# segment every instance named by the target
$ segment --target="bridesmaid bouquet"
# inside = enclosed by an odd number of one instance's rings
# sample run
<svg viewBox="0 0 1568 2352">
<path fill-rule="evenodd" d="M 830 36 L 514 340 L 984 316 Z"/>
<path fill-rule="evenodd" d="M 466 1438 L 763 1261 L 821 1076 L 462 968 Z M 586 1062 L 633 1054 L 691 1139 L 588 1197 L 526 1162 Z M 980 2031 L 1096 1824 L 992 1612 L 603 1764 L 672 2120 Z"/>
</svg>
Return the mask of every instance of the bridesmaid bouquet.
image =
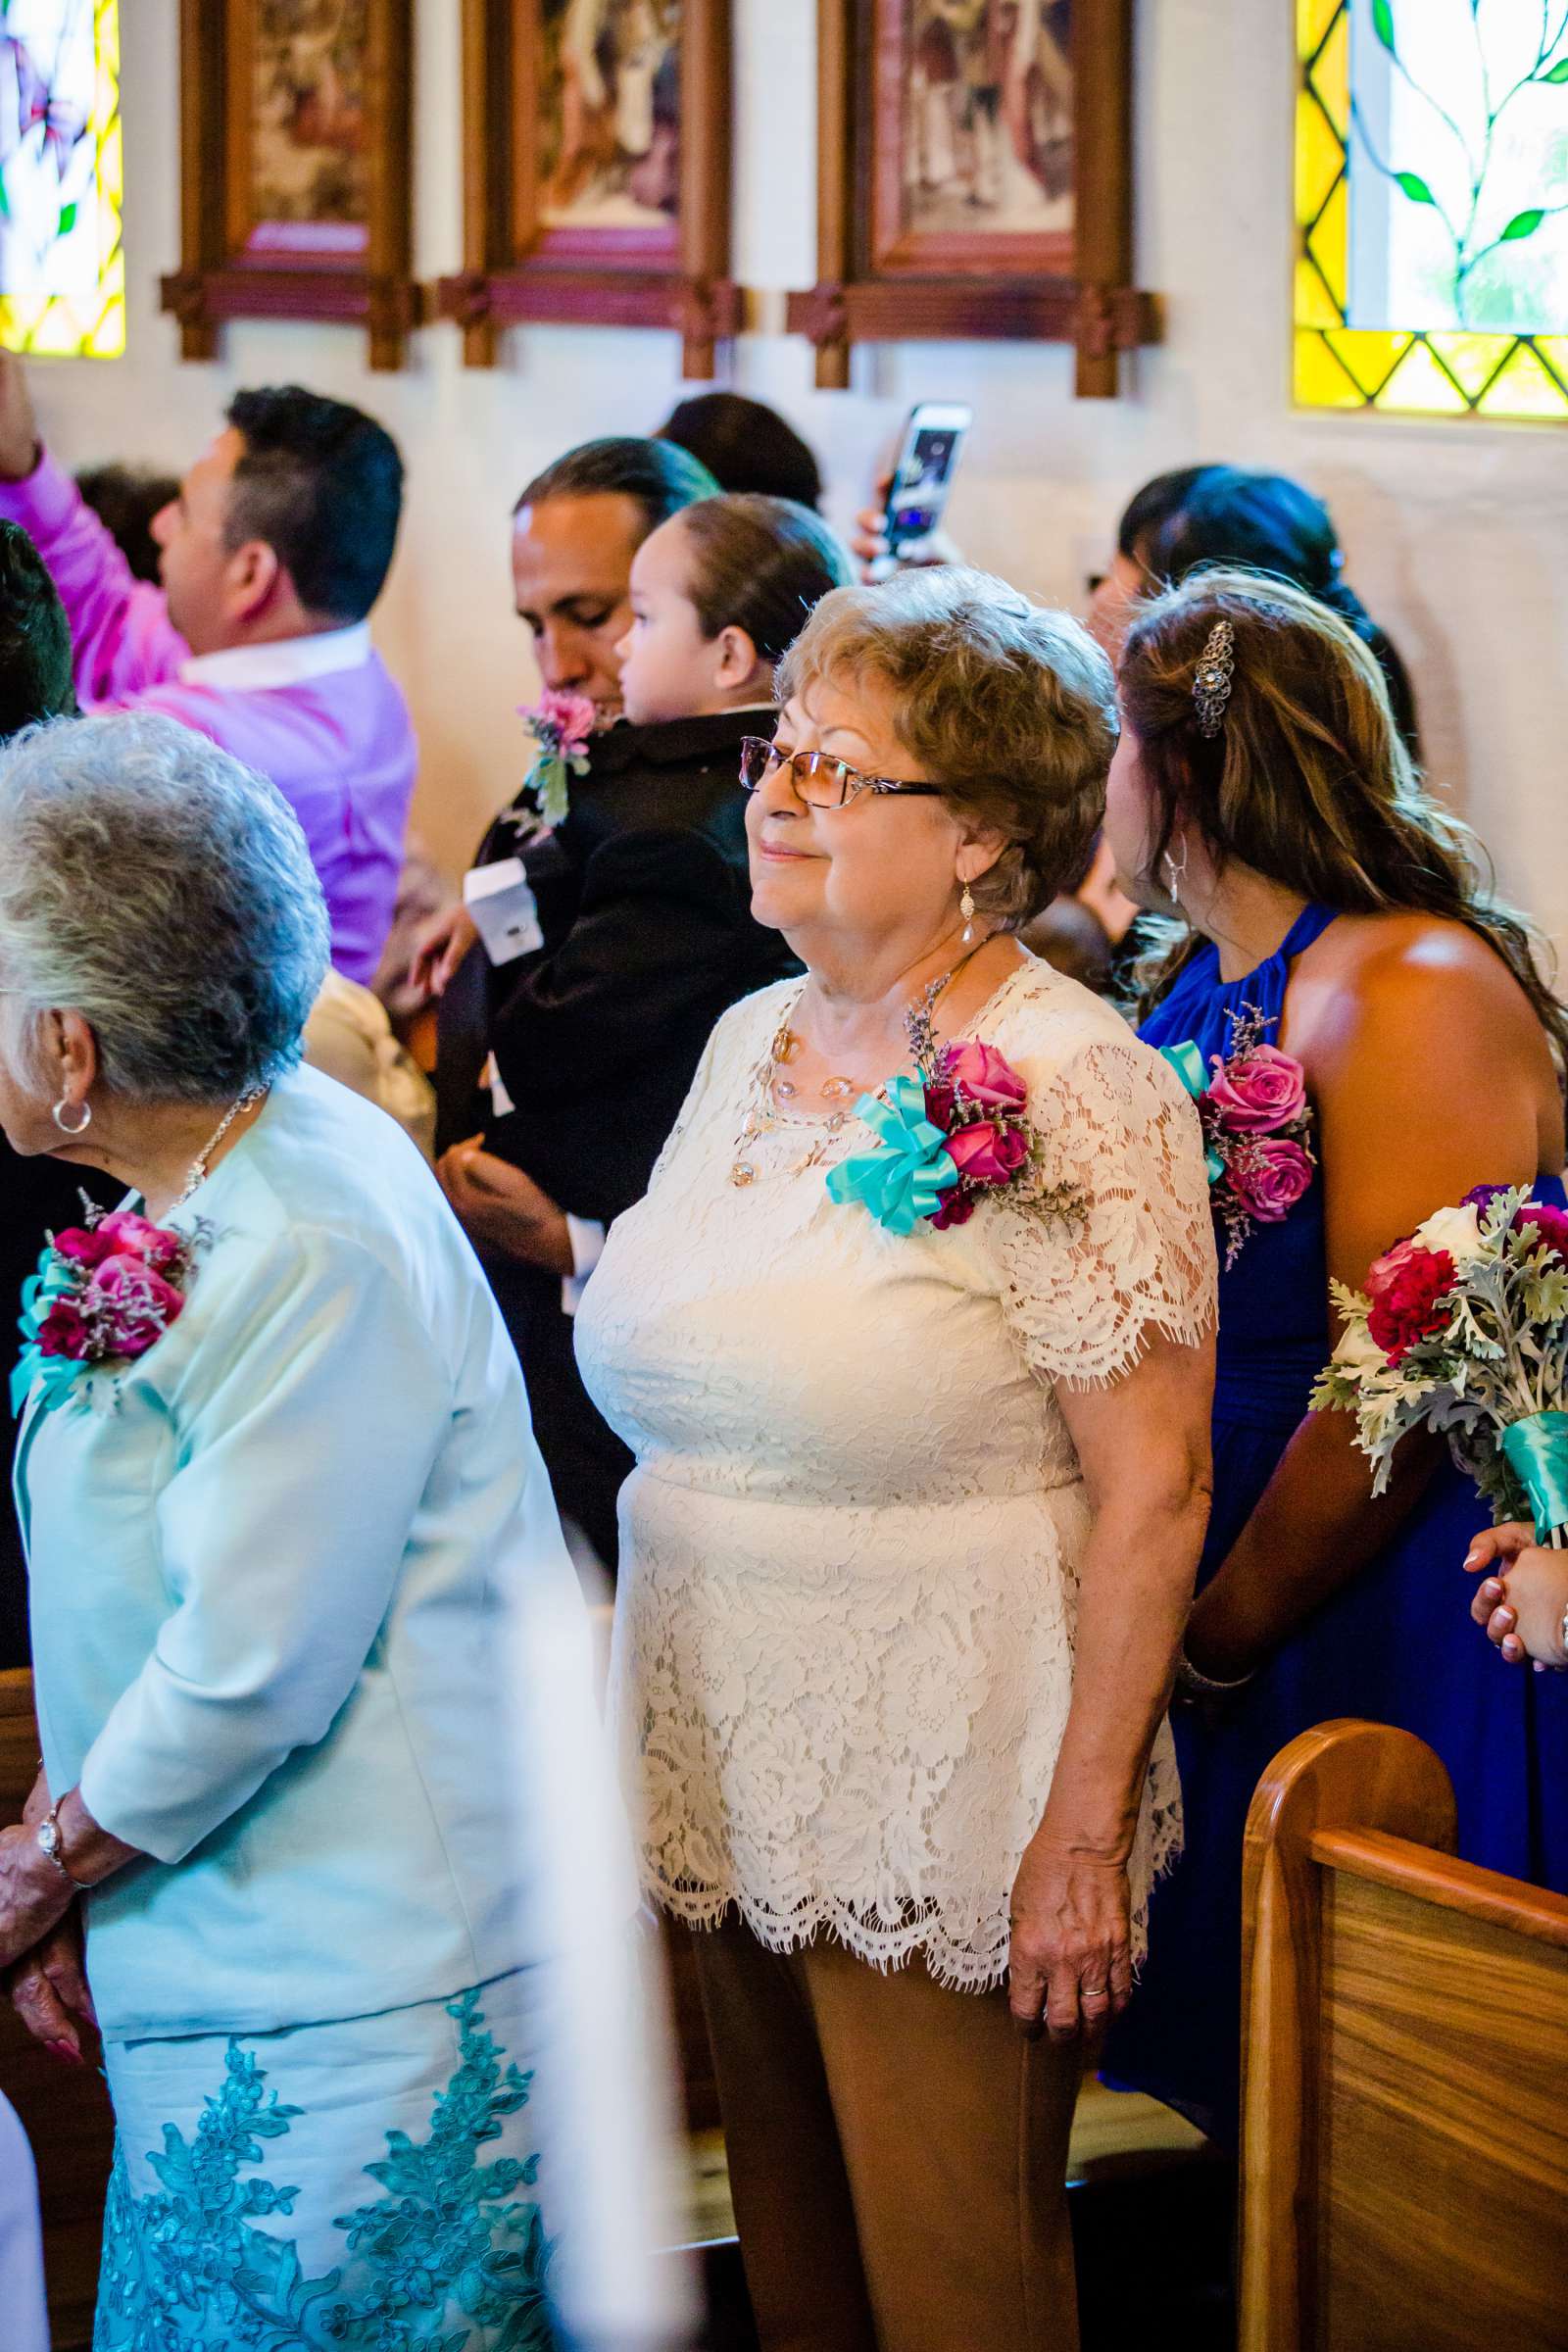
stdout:
<svg viewBox="0 0 1568 2352">
<path fill-rule="evenodd" d="M 1354 1411 L 1358 1445 L 1374 1464 L 1374 1494 L 1384 1492 L 1398 1440 L 1411 1428 L 1425 1426 L 1447 1436 L 1454 1458 L 1492 1504 L 1497 1520 L 1533 1518 L 1539 1540 L 1561 1548 L 1568 1526 L 1568 1214 L 1513 1187 L 1477 1187 L 1458 1207 L 1443 1207 L 1370 1267 L 1363 1294 L 1333 1284 L 1345 1333 L 1312 1395 L 1312 1408 Z"/>
<path fill-rule="evenodd" d="M 930 1035 L 929 1014 L 914 1013 L 908 1023 L 916 1060 L 916 1072 L 894 1077 L 880 1094 L 861 1096 L 856 1113 L 878 1137 L 873 1151 L 853 1156 L 829 1172 L 826 1189 L 837 1202 L 860 1200 L 881 1225 L 906 1236 L 923 1219 L 938 1229 L 964 1224 L 982 1200 L 995 1193 L 1009 1191 L 1042 1215 L 1081 1215 L 1086 1205 L 1075 1187 L 1046 1184 L 1041 1167 L 1045 1142 L 1027 1121 L 1027 1083 L 995 1047 L 971 1040 L 937 1048 Z"/>
<path fill-rule="evenodd" d="M 1264 1016 L 1249 1005 L 1232 1017 L 1230 1051 L 1206 1067 L 1199 1048 L 1192 1040 L 1161 1050 L 1198 1106 L 1202 1129 L 1213 1207 L 1226 1232 L 1225 1266 L 1230 1270 L 1255 1223 L 1280 1223 L 1310 1188 L 1315 1158 L 1310 1142 L 1310 1114 L 1301 1063 L 1263 1041 Z"/>
<path fill-rule="evenodd" d="M 84 1224 L 52 1235 L 35 1273 L 24 1287 L 20 1328 L 25 1346 L 10 1382 L 13 1413 L 20 1414 L 35 1382 L 40 1380 L 44 1410 L 64 1401 L 84 1369 L 108 1363 L 132 1361 L 144 1354 L 179 1316 L 203 1227 L 190 1235 L 157 1226 L 132 1211 L 106 1213 L 91 1207 Z"/>
<path fill-rule="evenodd" d="M 556 826 L 566 816 L 568 805 L 567 774 L 581 776 L 588 768 L 588 744 L 596 723 L 597 711 L 590 698 L 567 691 L 547 690 L 535 707 L 521 707 L 517 714 L 526 721 L 535 739 L 536 757 L 518 797 L 530 797 L 545 826 Z"/>
</svg>

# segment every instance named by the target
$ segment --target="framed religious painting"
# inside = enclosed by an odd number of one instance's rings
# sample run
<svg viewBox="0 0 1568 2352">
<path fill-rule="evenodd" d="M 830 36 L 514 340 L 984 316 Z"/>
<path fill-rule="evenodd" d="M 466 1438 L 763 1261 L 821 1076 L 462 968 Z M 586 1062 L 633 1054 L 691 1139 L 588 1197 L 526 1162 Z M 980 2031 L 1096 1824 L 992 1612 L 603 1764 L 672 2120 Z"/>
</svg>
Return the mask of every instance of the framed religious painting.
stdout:
<svg viewBox="0 0 1568 2352">
<path fill-rule="evenodd" d="M 740 293 L 729 278 L 730 36 L 728 0 L 464 0 L 465 269 L 437 286 L 438 308 L 462 326 L 468 365 L 492 365 L 500 327 L 527 320 L 627 324 L 674 330 L 682 338 L 684 373 L 702 378 L 713 374 L 717 348 L 739 325 Z"/>
<path fill-rule="evenodd" d="M 180 320 L 184 358 L 213 357 L 219 324 L 230 317 L 265 316 L 345 321 L 366 329 L 372 368 L 397 368 L 421 306 L 411 269 L 411 0 L 180 0 L 182 247 L 180 270 L 162 282 L 163 306 Z"/>
<path fill-rule="evenodd" d="M 851 345 L 863 340 L 998 337 L 1069 341 L 1076 347 L 1079 394 L 1111 397 L 1118 389 L 1120 353 L 1157 337 L 1154 299 L 1133 288 L 1131 153 L 1132 0 L 818 0 L 818 279 L 809 291 L 790 296 L 789 324 L 815 344 L 819 386 L 847 385 Z"/>
<path fill-rule="evenodd" d="M 124 263 L 122 236 L 122 145 L 119 97 L 119 0 L 0 0 L 0 345 L 32 355 L 114 359 L 124 349 Z"/>
</svg>

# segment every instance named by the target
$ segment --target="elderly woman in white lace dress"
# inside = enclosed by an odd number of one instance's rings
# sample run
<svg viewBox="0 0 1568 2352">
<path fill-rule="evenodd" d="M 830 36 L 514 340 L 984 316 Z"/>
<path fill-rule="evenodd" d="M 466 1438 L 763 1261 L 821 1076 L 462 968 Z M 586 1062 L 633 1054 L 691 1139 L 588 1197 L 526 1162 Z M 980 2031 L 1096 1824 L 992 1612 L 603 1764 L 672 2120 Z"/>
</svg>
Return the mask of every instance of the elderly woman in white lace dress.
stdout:
<svg viewBox="0 0 1568 2352">
<path fill-rule="evenodd" d="M 1152 1881 L 1179 1843 L 1179 1797 L 1163 1712 L 1205 1522 L 1215 1263 L 1200 1129 L 1181 1084 L 1103 1004 L 1021 950 L 1012 934 L 1077 868 L 1097 821 L 1116 728 L 1109 666 L 1079 627 L 978 573 L 942 569 L 827 596 L 784 663 L 778 740 L 747 749 L 754 908 L 797 949 L 808 976 L 760 993 L 721 1019 L 647 1198 L 614 1227 L 576 1322 L 585 1380 L 638 1457 L 625 1491 L 613 1689 L 650 1892 L 696 1933 L 743 2250 L 763 2346 L 828 2352 L 1059 2351 L 1077 2341 L 1063 2174 L 1083 2039 L 1129 1998 Z"/>
</svg>

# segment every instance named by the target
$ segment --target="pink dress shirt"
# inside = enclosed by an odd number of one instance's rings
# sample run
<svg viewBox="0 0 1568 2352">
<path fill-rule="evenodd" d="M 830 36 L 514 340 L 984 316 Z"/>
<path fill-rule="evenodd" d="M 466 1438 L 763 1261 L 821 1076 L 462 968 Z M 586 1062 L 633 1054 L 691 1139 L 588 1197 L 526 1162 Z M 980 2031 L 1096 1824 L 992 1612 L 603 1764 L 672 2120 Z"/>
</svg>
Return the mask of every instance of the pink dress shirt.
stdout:
<svg viewBox="0 0 1568 2352">
<path fill-rule="evenodd" d="M 368 624 L 195 657 L 170 621 L 162 590 L 134 579 L 115 543 L 65 473 L 45 454 L 29 478 L 0 485 L 0 514 L 28 531 L 50 570 L 72 626 L 77 697 L 86 710 L 157 710 L 180 720 L 272 780 L 300 818 L 326 898 L 331 921 L 333 962 L 349 978 L 368 985 L 390 929 L 416 763 L 415 736 L 403 696 L 371 647 Z"/>
</svg>

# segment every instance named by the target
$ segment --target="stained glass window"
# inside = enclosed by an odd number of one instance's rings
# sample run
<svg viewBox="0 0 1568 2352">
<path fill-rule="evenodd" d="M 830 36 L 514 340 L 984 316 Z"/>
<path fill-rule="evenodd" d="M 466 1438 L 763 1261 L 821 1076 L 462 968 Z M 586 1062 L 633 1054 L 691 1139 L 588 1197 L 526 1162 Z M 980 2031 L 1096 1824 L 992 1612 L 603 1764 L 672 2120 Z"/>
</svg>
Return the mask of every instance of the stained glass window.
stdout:
<svg viewBox="0 0 1568 2352">
<path fill-rule="evenodd" d="M 1304 405 L 1568 422 L 1568 0 L 1296 0 L 1300 77 L 1297 122 L 1296 394 Z"/>
<path fill-rule="evenodd" d="M 121 215 L 122 162 L 119 95 L 118 0 L 0 0 L 0 342 L 14 349 L 52 356 L 116 358 L 124 348 L 124 276 Z"/>
</svg>

